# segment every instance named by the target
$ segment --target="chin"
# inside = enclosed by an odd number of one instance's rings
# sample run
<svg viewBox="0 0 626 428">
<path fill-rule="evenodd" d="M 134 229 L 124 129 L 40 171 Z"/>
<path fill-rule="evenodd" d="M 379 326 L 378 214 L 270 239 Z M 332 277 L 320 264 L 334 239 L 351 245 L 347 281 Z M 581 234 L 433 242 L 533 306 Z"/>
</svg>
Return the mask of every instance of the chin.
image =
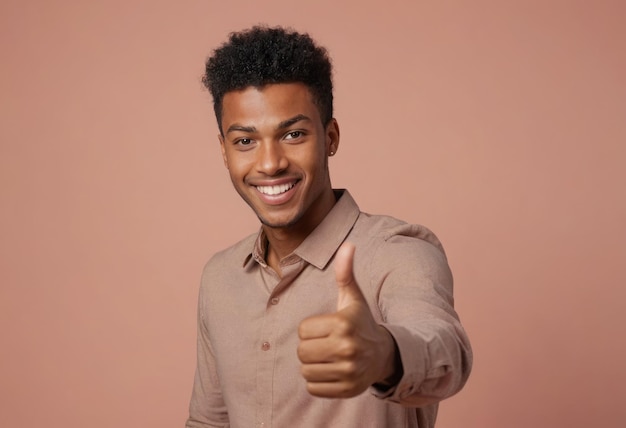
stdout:
<svg viewBox="0 0 626 428">
<path fill-rule="evenodd" d="M 287 228 L 291 227 L 295 225 L 299 222 L 301 216 L 296 215 L 296 216 L 287 217 L 279 218 L 281 217 L 265 216 L 257 214 L 259 221 L 265 226 L 273 228 Z"/>
<path fill-rule="evenodd" d="M 258 217 L 261 223 L 265 226 L 278 229 L 279 228 L 288 228 L 296 224 L 298 220 L 286 220 L 284 221 L 271 219 L 267 219 L 262 217 Z"/>
</svg>

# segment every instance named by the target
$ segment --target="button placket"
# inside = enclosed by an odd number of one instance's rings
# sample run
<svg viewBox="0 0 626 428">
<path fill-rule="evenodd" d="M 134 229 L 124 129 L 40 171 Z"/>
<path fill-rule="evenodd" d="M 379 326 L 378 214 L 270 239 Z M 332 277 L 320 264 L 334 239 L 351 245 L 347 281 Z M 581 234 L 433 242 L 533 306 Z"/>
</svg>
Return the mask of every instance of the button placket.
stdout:
<svg viewBox="0 0 626 428">
<path fill-rule="evenodd" d="M 270 295 L 266 305 L 263 324 L 260 331 L 260 342 L 257 364 L 257 399 L 256 418 L 257 424 L 265 423 L 268 427 L 272 425 L 273 398 L 274 394 L 273 388 L 275 372 L 274 371 L 276 358 L 278 350 L 277 327 L 280 323 L 282 308 L 286 301 L 283 293 L 304 268 L 304 262 L 297 256 L 290 259 L 288 264 L 283 268 L 283 276 L 274 287 L 268 288 Z"/>
</svg>

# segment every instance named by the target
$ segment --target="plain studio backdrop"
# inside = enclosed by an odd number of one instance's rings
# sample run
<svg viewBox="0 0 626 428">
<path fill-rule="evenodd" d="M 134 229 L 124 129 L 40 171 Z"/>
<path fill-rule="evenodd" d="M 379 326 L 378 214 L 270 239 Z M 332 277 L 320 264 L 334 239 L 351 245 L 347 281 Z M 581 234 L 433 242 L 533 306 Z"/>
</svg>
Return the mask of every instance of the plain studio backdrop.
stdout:
<svg viewBox="0 0 626 428">
<path fill-rule="evenodd" d="M 388 214 L 433 228 L 445 245 L 455 277 L 456 306 L 474 345 L 475 367 L 465 390 L 441 405 L 438 428 L 626 427 L 626 16 L 626 3 L 619 1 L 310 1 L 166 1 L 162 0 L 36 1 L 3 0 L 0 5 L 0 201 L 0 426 L 68 428 L 181 427 L 186 417 L 195 363 L 196 301 L 201 269 L 210 255 L 259 228 L 257 219 L 235 193 L 221 161 L 210 97 L 199 82 L 206 57 L 231 32 L 259 23 L 288 25 L 309 33 L 330 51 L 335 66 L 336 114 L 342 133 L 340 152 L 330 160 L 333 186 L 349 188 L 365 212 Z"/>
</svg>

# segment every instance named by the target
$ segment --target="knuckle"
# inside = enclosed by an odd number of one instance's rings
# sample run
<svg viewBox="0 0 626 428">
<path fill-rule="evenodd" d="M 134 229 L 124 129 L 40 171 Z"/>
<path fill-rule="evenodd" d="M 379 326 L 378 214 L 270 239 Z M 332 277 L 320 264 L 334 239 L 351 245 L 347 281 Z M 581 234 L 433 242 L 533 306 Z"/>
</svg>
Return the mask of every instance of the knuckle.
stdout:
<svg viewBox="0 0 626 428">
<path fill-rule="evenodd" d="M 354 391 L 354 384 L 351 382 L 346 382 L 344 383 L 343 383 L 338 391 L 338 394 L 340 398 L 348 398 L 352 397 L 356 395 Z"/>
<path fill-rule="evenodd" d="M 337 315 L 335 321 L 335 330 L 338 334 L 343 335 L 350 335 L 354 330 L 353 322 L 345 317 Z"/>
<path fill-rule="evenodd" d="M 350 375 L 354 376 L 355 375 L 359 372 L 359 365 L 355 362 L 357 361 L 348 361 L 347 366 L 346 364 L 346 369 Z"/>
<path fill-rule="evenodd" d="M 351 360 L 355 358 L 358 354 L 358 348 L 354 341 L 350 340 L 343 340 L 338 347 L 337 353 L 342 359 Z"/>
<path fill-rule="evenodd" d="M 348 379 L 352 379 L 354 376 L 358 371 L 358 366 L 356 362 L 352 360 L 344 362 L 343 367 L 344 374 L 346 375 Z"/>
</svg>

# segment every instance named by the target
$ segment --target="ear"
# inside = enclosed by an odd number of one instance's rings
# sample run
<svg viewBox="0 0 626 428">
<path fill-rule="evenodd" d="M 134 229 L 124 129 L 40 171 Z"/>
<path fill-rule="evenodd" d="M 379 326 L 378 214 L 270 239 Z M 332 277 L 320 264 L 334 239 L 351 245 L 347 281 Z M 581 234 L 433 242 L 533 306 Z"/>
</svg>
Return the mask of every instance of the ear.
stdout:
<svg viewBox="0 0 626 428">
<path fill-rule="evenodd" d="M 223 159 L 224 165 L 228 171 L 228 168 L 229 170 L 227 157 L 226 153 L 225 142 L 223 136 L 220 134 L 218 134 L 218 138 L 220 143 L 220 147 Z"/>
<path fill-rule="evenodd" d="M 325 129 L 326 137 L 326 150 L 327 156 L 333 156 L 337 152 L 339 145 L 340 137 L 340 133 L 338 124 L 335 118 L 332 118 L 329 122 Z"/>
</svg>

